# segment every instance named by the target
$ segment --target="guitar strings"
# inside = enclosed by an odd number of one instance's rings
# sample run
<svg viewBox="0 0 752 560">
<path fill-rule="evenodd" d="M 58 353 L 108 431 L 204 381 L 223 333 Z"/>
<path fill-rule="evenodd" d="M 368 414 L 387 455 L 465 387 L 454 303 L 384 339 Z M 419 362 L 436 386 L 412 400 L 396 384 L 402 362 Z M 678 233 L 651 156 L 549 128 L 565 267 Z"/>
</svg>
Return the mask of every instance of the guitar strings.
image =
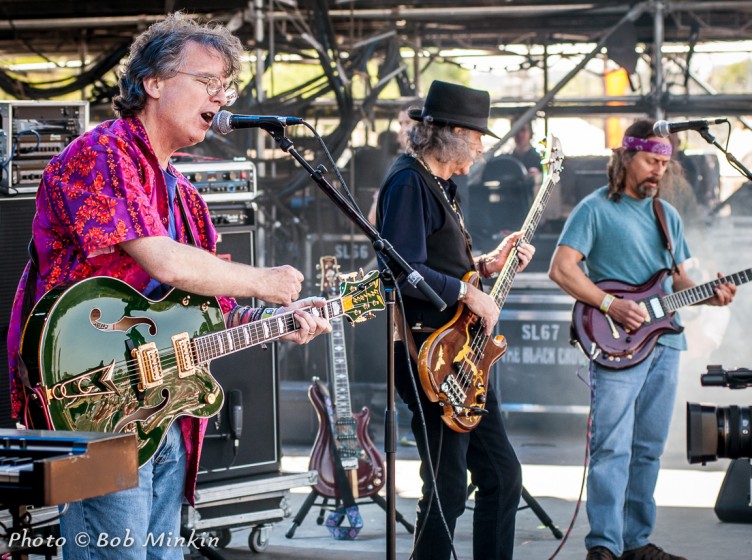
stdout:
<svg viewBox="0 0 752 560">
<path fill-rule="evenodd" d="M 485 334 L 485 324 L 481 319 L 479 322 L 479 330 L 472 339 L 470 346 L 472 359 L 465 358 L 458 370 L 460 384 L 467 398 L 467 391 L 473 385 L 474 373 L 467 363 L 471 361 L 477 370 L 478 362 L 482 360 L 483 356 L 483 351 L 490 337 Z M 495 300 L 500 290 L 496 288 L 502 287 L 509 281 L 508 274 L 493 287 L 492 294 Z M 514 268 L 519 265 L 519 260 L 516 248 L 513 248 L 509 255 L 509 259 L 515 266 Z"/>
<path fill-rule="evenodd" d="M 467 399 L 467 392 L 473 382 L 474 376 L 467 363 L 471 361 L 476 370 L 478 365 L 477 361 L 481 361 L 483 357 L 483 351 L 490 337 L 485 334 L 485 323 L 480 319 L 479 324 L 479 330 L 472 339 L 470 346 L 472 355 L 470 359 L 466 358 L 458 369 L 460 384 Z M 534 202 L 535 210 L 528 215 L 521 229 L 525 234 L 524 239 L 529 239 L 537 227 L 548 199 L 552 192 L 551 187 L 559 181 L 558 170 L 555 165 L 553 172 L 546 174 L 544 185 L 539 191 Z M 497 301 L 503 288 L 510 290 L 514 275 L 510 275 L 510 271 L 516 271 L 519 267 L 520 262 L 516 245 L 512 250 L 502 270 L 502 276 L 495 284 L 491 292 L 492 297 Z M 563 157 L 555 155 L 559 150 L 556 146 L 552 146 L 552 153 L 549 157 L 549 162 L 554 161 L 560 165 Z"/>
<path fill-rule="evenodd" d="M 191 350 L 196 367 L 201 367 L 217 356 L 204 360 L 199 360 L 199 352 L 198 343 L 204 341 L 209 342 L 202 350 L 205 353 L 211 353 L 217 350 L 222 346 L 214 342 L 210 342 L 212 338 L 216 339 L 228 332 L 232 335 L 239 332 L 245 328 L 250 328 L 259 332 L 259 321 L 200 336 L 192 339 Z M 141 374 L 137 372 L 131 373 L 132 369 L 138 365 L 138 358 L 130 358 L 125 360 L 115 361 L 111 366 L 116 370 L 113 374 L 112 382 L 141 379 Z M 277 320 L 282 319 L 284 323 L 284 331 L 269 339 L 263 338 L 252 342 L 246 348 L 262 343 L 266 340 L 270 341 L 279 337 L 299 330 L 300 325 L 296 323 L 293 310 L 273 318 Z M 157 351 L 160 361 L 160 365 L 165 370 L 177 365 L 178 361 L 174 348 L 166 347 Z M 353 299 L 361 295 L 364 290 L 351 294 L 345 294 L 339 298 L 344 308 L 354 307 Z M 53 387 L 69 383 L 79 376 L 75 376 L 55 383 Z M 86 394 L 68 396 L 63 398 L 77 398 L 89 396 Z M 313 306 L 296 309 L 295 311 L 308 311 L 314 308 Z M 330 308 L 331 302 L 338 301 L 335 299 L 327 301 L 326 308 L 331 312 Z"/>
</svg>

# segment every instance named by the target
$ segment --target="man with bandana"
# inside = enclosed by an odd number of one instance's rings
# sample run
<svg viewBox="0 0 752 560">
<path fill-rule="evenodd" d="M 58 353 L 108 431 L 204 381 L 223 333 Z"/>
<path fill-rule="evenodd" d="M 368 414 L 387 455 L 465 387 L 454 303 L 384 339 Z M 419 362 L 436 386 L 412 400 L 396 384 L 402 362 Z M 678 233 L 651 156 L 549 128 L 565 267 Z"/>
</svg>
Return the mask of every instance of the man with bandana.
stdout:
<svg viewBox="0 0 752 560">
<path fill-rule="evenodd" d="M 661 200 L 674 254 L 672 259 L 661 232 L 653 207 L 653 200 L 670 179 L 672 149 L 669 139 L 653 136 L 653 121 L 642 118 L 627 128 L 621 147 L 614 150 L 608 166 L 608 184 L 589 195 L 574 208 L 565 225 L 552 260 L 549 275 L 563 290 L 577 299 L 602 311 L 629 330 L 637 330 L 647 318 L 644 310 L 631 300 L 615 298 L 594 284 L 606 279 L 613 279 L 635 285 L 643 284 L 661 269 L 672 269 L 670 290 L 677 291 L 695 286 L 682 265 L 690 256 L 680 215 L 672 206 Z M 591 404 L 590 461 L 587 484 L 587 509 L 590 531 L 585 539 L 588 560 L 686 560 L 668 553 L 649 541 L 656 517 L 656 508 L 653 494 L 668 433 L 676 393 L 680 351 L 686 349 L 684 334 L 661 335 L 656 346 L 644 361 L 629 368 L 616 370 L 591 363 Z M 735 286 L 721 282 L 707 305 L 726 305 L 734 298 Z M 587 274 L 579 265 L 585 261 Z"/>
</svg>

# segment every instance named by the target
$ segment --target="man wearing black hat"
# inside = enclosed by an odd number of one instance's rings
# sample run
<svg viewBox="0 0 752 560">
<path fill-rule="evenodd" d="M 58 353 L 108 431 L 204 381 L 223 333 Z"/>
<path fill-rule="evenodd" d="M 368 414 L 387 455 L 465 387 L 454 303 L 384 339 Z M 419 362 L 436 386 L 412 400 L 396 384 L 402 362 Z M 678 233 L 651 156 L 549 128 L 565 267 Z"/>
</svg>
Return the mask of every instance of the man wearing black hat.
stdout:
<svg viewBox="0 0 752 560">
<path fill-rule="evenodd" d="M 499 316 L 499 309 L 491 296 L 460 279 L 470 270 L 475 269 L 486 279 L 502 269 L 512 249 L 521 237 L 520 231 L 509 236 L 494 250 L 479 257 L 473 257 L 470 237 L 465 228 L 453 174 L 467 174 L 471 165 L 482 153 L 481 135 L 494 135 L 488 128 L 490 98 L 487 92 L 434 80 L 422 108 L 408 112 L 416 122 L 410 133 L 411 155 L 401 155 L 390 168 L 380 190 L 376 224 L 382 234 L 449 306 L 440 313 L 412 286 L 403 279 L 400 283 L 408 326 L 418 349 L 432 331 L 448 323 L 454 315 L 460 300 L 473 313 L 483 319 L 487 333 L 491 334 Z M 397 342 L 395 348 L 395 388 L 412 413 L 412 427 L 422 461 L 420 472 L 423 483 L 423 495 L 419 503 L 414 557 L 418 560 L 442 560 L 450 558 L 452 537 L 457 519 L 465 509 L 468 468 L 477 489 L 475 501 L 473 549 L 475 559 L 510 559 L 513 554 L 515 518 L 521 492 L 521 468 L 505 431 L 494 391 L 488 388 L 487 414 L 473 431 L 460 433 L 448 428 L 441 419 L 441 407 L 436 403 L 430 402 L 419 386 L 417 363 L 412 362 L 413 380 L 407 366 L 409 343 Z M 532 245 L 519 243 L 520 270 L 526 267 L 535 251 Z M 433 466 L 438 497 L 434 494 L 434 480 L 429 465 Z M 423 428 L 420 408 L 426 420 Z"/>
</svg>

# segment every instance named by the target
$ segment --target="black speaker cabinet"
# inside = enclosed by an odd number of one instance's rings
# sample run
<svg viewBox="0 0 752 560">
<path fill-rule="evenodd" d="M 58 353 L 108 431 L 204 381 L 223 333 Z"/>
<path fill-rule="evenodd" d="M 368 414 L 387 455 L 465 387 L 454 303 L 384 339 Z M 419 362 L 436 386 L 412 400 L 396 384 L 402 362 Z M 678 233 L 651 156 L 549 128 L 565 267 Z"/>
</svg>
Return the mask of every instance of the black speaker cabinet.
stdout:
<svg viewBox="0 0 752 560">
<path fill-rule="evenodd" d="M 15 423 L 10 416 L 8 355 L 7 350 L 7 336 L 13 299 L 22 273 L 28 259 L 27 249 L 31 236 L 32 223 L 35 210 L 35 200 L 33 196 L 0 197 L 0 272 L 0 332 L 0 428 L 15 428 Z"/>
<path fill-rule="evenodd" d="M 255 227 L 246 225 L 238 226 L 228 226 L 216 225 L 219 236 L 216 250 L 217 256 L 224 259 L 241 263 L 246 264 L 254 265 L 256 261 Z M 250 300 L 237 300 L 244 305 L 252 305 L 254 302 Z"/>
<path fill-rule="evenodd" d="M 752 474 L 749 459 L 735 459 L 730 463 L 716 502 L 714 510 L 720 521 L 738 523 L 752 523 L 752 507 L 750 507 L 750 481 Z"/>
</svg>

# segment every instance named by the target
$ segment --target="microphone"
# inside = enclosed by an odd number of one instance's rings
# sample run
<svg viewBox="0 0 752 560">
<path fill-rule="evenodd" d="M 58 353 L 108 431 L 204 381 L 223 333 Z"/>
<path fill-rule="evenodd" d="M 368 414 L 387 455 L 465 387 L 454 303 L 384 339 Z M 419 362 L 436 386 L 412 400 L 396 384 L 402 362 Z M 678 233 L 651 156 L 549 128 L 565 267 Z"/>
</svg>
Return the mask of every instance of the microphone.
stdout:
<svg viewBox="0 0 752 560">
<path fill-rule="evenodd" d="M 235 389 L 229 392 L 229 405 L 230 403 L 229 416 L 230 431 L 234 441 L 234 446 L 239 448 L 239 442 L 241 437 L 243 425 L 243 413 L 242 394 L 240 390 Z"/>
<path fill-rule="evenodd" d="M 225 110 L 221 110 L 214 116 L 211 127 L 214 132 L 225 135 L 237 129 L 250 128 L 260 128 L 264 129 L 284 127 L 288 125 L 294 125 L 304 123 L 303 119 L 296 117 L 275 116 L 239 115 L 235 115 Z"/>
<path fill-rule="evenodd" d="M 670 134 L 687 130 L 695 130 L 695 131 L 707 129 L 709 125 L 721 124 L 729 121 L 725 118 L 717 118 L 715 119 L 706 119 L 687 121 L 677 121 L 673 122 L 662 120 L 656 121 L 653 127 L 653 131 L 656 136 L 663 137 L 668 137 Z"/>
</svg>

